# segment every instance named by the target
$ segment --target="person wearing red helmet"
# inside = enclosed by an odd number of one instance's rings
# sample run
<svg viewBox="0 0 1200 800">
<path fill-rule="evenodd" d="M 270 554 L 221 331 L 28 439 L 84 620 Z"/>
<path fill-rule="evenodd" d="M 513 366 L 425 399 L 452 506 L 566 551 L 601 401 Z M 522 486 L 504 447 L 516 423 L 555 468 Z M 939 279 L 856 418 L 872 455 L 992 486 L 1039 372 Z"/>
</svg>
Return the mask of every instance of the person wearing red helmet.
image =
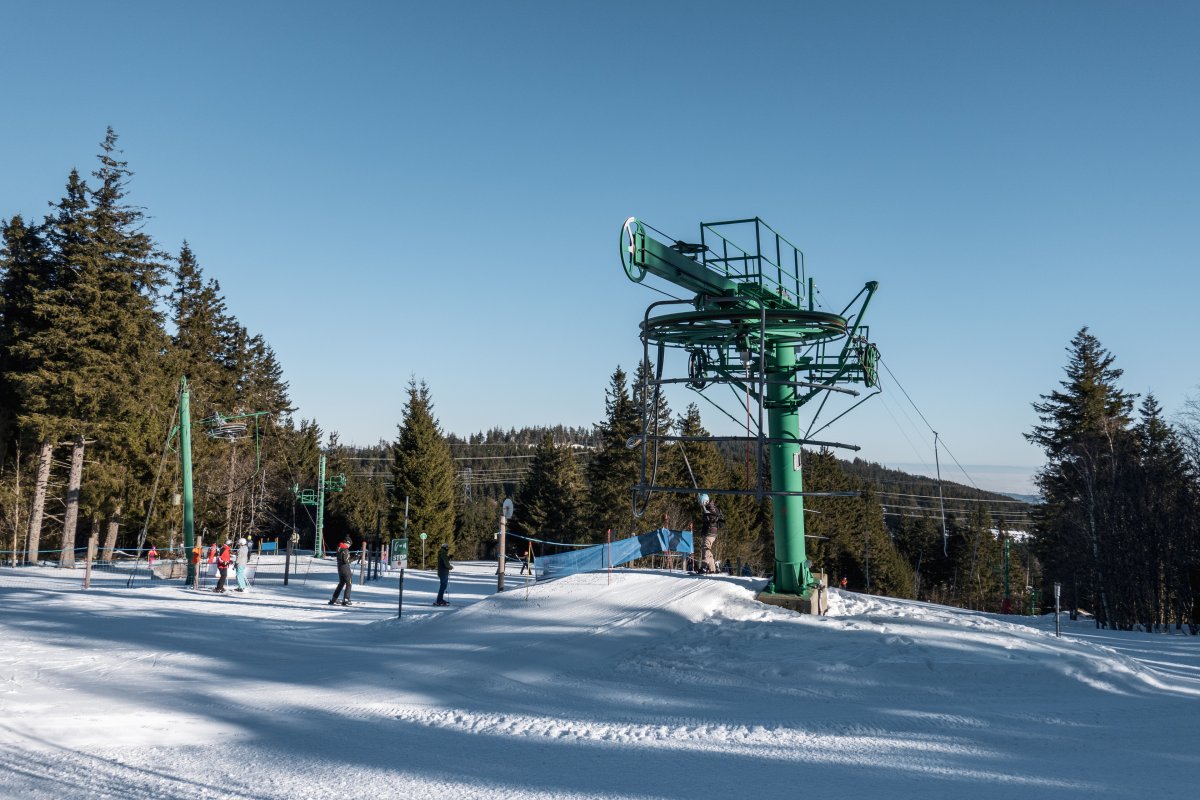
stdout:
<svg viewBox="0 0 1200 800">
<path fill-rule="evenodd" d="M 351 538 L 348 534 L 339 545 L 336 558 L 339 582 L 331 599 L 328 604 L 333 605 L 338 603 L 339 594 L 343 593 L 341 605 L 348 606 L 352 604 L 350 598 L 352 582 L 351 555 L 349 548 L 351 542 Z"/>
</svg>

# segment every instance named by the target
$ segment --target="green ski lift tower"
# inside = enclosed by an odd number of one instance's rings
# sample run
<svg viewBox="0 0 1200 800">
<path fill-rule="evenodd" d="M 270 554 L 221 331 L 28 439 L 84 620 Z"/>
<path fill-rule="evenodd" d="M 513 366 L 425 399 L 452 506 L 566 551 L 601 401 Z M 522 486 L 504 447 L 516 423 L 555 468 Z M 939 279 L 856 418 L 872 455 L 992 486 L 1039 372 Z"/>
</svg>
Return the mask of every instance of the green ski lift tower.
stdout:
<svg viewBox="0 0 1200 800">
<path fill-rule="evenodd" d="M 758 218 L 701 223 L 698 243 L 675 239 L 632 216 L 623 225 L 620 236 L 622 267 L 630 280 L 641 284 L 649 274 L 685 290 L 691 297 L 656 301 L 646 309 L 640 330 L 644 359 L 656 369 L 642 388 L 643 397 L 655 400 L 643 403 L 642 436 L 630 442 L 642 450 L 640 481 L 632 488 L 635 514 L 652 492 L 723 495 L 751 495 L 772 500 L 774 535 L 774 578 L 765 593 L 808 599 L 818 584 L 811 571 L 805 547 L 804 502 L 805 496 L 858 496 L 856 492 L 805 492 L 801 467 L 802 445 L 859 449 L 855 446 L 811 438 L 867 398 L 862 398 L 814 431 L 831 395 L 859 397 L 855 384 L 876 388 L 879 353 L 863 320 L 878 284 L 871 280 L 838 313 L 818 308 L 814 281 L 806 273 L 803 252 Z M 743 441 L 757 450 L 755 488 L 662 486 L 655 483 L 659 449 L 677 441 Z M 683 437 L 658 429 L 657 399 L 664 384 L 686 384 L 740 425 L 745 418 L 746 436 Z M 686 353 L 687 375 L 663 377 L 668 349 Z M 802 430 L 802 409 L 812 402 L 816 406 L 803 412 L 809 424 Z M 767 486 L 764 465 L 768 462 L 770 480 Z"/>
<path fill-rule="evenodd" d="M 317 489 L 301 489 L 298 484 L 294 485 L 293 490 L 297 501 L 303 505 L 312 506 L 317 508 L 314 539 L 314 557 L 319 559 L 324 557 L 323 528 L 325 496 L 328 492 L 341 492 L 345 490 L 347 482 L 345 474 L 341 473 L 333 477 L 326 478 L 326 456 L 321 454 L 319 460 L 319 473 L 317 485 Z"/>
<path fill-rule="evenodd" d="M 195 528 L 192 449 L 191 399 L 186 376 L 181 376 L 179 391 L 179 427 L 169 432 L 168 441 L 178 432 L 180 443 L 180 453 L 183 517 L 182 521 L 184 554 L 187 565 L 186 584 L 192 585 L 196 577 L 197 566 L 192 559 L 192 551 L 195 546 Z M 212 417 L 202 420 L 207 435 L 212 439 L 230 441 L 248 437 L 250 424 L 253 423 L 256 449 L 256 475 L 261 465 L 261 451 L 259 447 L 259 418 L 269 416 L 271 412 L 255 412 L 231 415 L 224 415 L 217 411 Z"/>
</svg>

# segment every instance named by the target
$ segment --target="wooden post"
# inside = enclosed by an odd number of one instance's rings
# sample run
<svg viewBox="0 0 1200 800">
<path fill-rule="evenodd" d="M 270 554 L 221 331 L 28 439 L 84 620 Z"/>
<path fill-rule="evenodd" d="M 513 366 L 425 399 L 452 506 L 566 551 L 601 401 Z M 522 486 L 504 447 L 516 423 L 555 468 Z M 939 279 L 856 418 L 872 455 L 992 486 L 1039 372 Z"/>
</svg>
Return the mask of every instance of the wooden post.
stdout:
<svg viewBox="0 0 1200 800">
<path fill-rule="evenodd" d="M 362 540 L 361 545 L 359 562 L 360 566 L 360 579 L 359 583 L 361 587 L 365 582 L 364 574 L 366 561 L 366 550 L 367 544 L 365 540 Z"/>
</svg>

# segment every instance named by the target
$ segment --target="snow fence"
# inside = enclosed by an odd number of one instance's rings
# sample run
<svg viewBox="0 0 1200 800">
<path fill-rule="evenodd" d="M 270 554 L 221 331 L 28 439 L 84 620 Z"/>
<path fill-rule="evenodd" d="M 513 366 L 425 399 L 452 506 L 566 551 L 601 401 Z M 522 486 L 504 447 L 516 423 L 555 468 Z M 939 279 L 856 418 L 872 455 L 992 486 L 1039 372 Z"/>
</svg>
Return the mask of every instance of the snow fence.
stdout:
<svg viewBox="0 0 1200 800">
<path fill-rule="evenodd" d="M 693 532 L 662 528 L 632 537 L 564 553 L 539 557 L 536 562 L 537 575 L 539 579 L 551 579 L 621 565 L 642 557 L 663 553 L 693 553 Z"/>
</svg>

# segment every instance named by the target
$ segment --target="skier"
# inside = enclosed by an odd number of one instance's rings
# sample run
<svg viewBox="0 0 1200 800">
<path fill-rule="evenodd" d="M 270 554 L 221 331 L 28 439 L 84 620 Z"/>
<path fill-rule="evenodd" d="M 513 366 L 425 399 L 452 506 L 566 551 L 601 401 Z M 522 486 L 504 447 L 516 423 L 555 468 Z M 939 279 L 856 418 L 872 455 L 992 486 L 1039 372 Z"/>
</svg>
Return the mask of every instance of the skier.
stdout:
<svg viewBox="0 0 1200 800">
<path fill-rule="evenodd" d="M 439 591 L 434 606 L 448 606 L 449 604 L 444 598 L 448 582 L 449 572 L 453 569 L 448 552 L 448 543 L 442 543 L 440 547 L 437 562 L 437 572 L 439 579 Z"/>
<path fill-rule="evenodd" d="M 712 549 L 717 537 L 717 532 L 723 525 L 723 518 L 715 503 L 707 494 L 701 494 L 699 499 L 702 506 L 702 517 L 700 530 L 702 549 L 702 556 L 701 573 L 717 573 L 717 568 Z"/>
<path fill-rule="evenodd" d="M 350 598 L 352 584 L 351 555 L 349 548 L 352 540 L 348 534 L 339 545 L 336 558 L 339 582 L 331 599 L 328 604 L 333 605 L 338 603 L 338 594 L 344 592 L 341 605 L 348 606 L 352 604 Z"/>
<path fill-rule="evenodd" d="M 236 591 L 243 592 L 249 587 L 245 575 L 248 564 L 249 552 L 248 544 L 246 538 L 239 538 L 238 543 L 235 571 L 237 586 Z"/>
<path fill-rule="evenodd" d="M 225 593 L 225 585 L 227 578 L 228 569 L 231 559 L 230 540 L 226 540 L 216 559 L 216 563 L 219 574 L 219 579 L 217 584 L 213 591 L 216 593 Z"/>
</svg>

